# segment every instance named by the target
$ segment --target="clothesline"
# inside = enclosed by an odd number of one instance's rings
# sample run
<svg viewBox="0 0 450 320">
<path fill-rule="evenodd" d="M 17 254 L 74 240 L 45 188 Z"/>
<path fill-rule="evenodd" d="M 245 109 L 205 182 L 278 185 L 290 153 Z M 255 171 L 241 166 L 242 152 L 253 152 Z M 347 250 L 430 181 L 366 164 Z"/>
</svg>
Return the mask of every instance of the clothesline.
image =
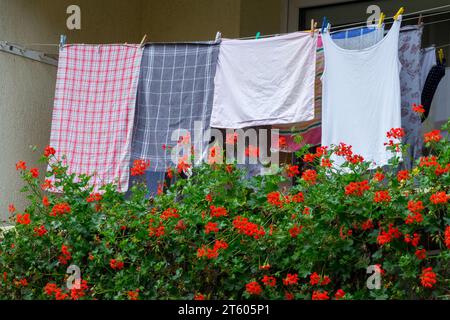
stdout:
<svg viewBox="0 0 450 320">
<path fill-rule="evenodd" d="M 440 10 L 441 9 L 450 8 L 450 5 L 446 5 L 444 6 L 436 7 L 422 10 L 409 13 L 404 13 L 402 17 L 406 17 L 413 16 L 432 11 Z M 367 20 L 363 21 L 349 24 L 339 25 L 332 27 L 332 29 L 338 28 L 342 28 L 360 25 L 364 24 L 368 21 Z M 394 19 L 393 15 L 392 17 L 387 17 L 384 19 L 385 21 Z M 404 19 L 404 21 L 416 19 L 417 18 L 410 18 L 408 19 Z M 442 12 L 441 12 L 437 14 L 442 14 Z M 422 18 L 429 16 L 427 15 Z"/>
</svg>

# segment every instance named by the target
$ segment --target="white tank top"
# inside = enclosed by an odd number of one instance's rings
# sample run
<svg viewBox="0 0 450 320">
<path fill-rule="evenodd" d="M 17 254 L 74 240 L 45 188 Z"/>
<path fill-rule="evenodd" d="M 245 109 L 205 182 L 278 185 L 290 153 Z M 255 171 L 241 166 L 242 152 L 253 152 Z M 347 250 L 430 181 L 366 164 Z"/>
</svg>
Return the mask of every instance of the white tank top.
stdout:
<svg viewBox="0 0 450 320">
<path fill-rule="evenodd" d="M 399 76 L 401 67 L 398 56 L 399 36 L 401 21 L 401 16 L 394 24 L 386 36 L 374 45 L 358 50 L 350 50 L 339 47 L 332 39 L 328 31 L 323 36 L 323 41 L 325 60 L 325 70 L 322 78 L 323 86 L 323 103 L 322 146 L 338 145 L 342 142 L 352 146 L 354 153 L 363 156 L 365 160 L 372 162 L 371 168 L 386 165 L 392 156 L 391 152 L 386 150 L 384 143 L 388 141 L 386 134 L 391 128 L 401 128 L 401 104 L 400 81 Z M 342 157 L 334 156 L 332 159 L 338 167 L 346 160 Z"/>
</svg>

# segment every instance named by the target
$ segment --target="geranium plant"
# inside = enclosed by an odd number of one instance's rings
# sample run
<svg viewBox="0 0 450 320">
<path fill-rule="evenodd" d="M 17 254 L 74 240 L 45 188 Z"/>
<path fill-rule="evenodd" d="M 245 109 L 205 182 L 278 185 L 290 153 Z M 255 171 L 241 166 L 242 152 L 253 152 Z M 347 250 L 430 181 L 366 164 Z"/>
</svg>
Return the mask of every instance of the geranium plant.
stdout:
<svg viewBox="0 0 450 320">
<path fill-rule="evenodd" d="M 431 154 L 420 158 L 412 170 L 399 170 L 400 159 L 393 156 L 389 165 L 375 170 L 346 144 L 328 148 L 322 147 L 310 154 L 308 145 L 298 152 L 308 165 L 304 168 L 289 166 L 280 169 L 279 174 L 250 178 L 233 164 L 206 164 L 193 168 L 189 178 L 178 178 L 168 189 L 148 199 L 145 183 L 132 185 L 130 196 L 119 193 L 113 184 L 104 185 L 98 193 L 89 186 L 89 176 L 68 174 L 68 168 L 54 158 L 55 150 L 47 146 L 42 159 L 52 169 L 44 176 L 37 170 L 20 161 L 15 165 L 27 185 L 22 190 L 28 197 L 31 205 L 19 211 L 12 204 L 9 209 L 16 228 L 2 233 L 0 245 L 0 299 L 311 299 L 316 300 L 339 299 L 448 299 L 450 295 L 450 217 L 449 213 L 450 151 L 449 138 L 437 130 L 424 136 Z M 404 135 L 401 129 L 389 131 L 388 147 L 394 152 L 405 148 L 394 140 Z M 76 265 L 80 272 L 76 286 L 71 286 L 67 268 Z M 137 160 L 130 172 L 136 176 L 143 175 L 148 164 Z M 176 168 L 168 171 L 170 177 L 177 178 L 189 165 L 184 161 Z M 298 183 L 288 190 L 279 186 L 292 176 Z M 333 157 L 342 157 L 345 162 L 340 170 L 333 166 Z M 53 188 L 59 189 L 60 193 L 47 192 Z M 449 131 L 450 123 L 442 129 Z"/>
</svg>

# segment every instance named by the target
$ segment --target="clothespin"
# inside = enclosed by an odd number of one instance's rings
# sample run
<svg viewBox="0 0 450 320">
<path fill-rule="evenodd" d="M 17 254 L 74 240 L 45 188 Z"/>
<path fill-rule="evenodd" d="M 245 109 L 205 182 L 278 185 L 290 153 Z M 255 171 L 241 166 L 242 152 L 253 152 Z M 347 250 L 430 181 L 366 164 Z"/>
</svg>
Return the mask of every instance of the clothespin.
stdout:
<svg viewBox="0 0 450 320">
<path fill-rule="evenodd" d="M 438 50 L 438 55 L 440 63 L 441 64 L 443 64 L 444 56 L 444 52 L 442 48 Z"/>
<path fill-rule="evenodd" d="M 257 32 L 255 38 L 255 39 L 259 39 L 261 35 L 261 33 L 259 32 Z"/>
<path fill-rule="evenodd" d="M 328 25 L 327 21 L 328 23 L 328 21 L 326 17 L 324 15 L 322 23 L 321 32 L 323 34 L 325 30 L 325 29 Z"/>
<path fill-rule="evenodd" d="M 315 31 L 315 24 L 314 19 L 311 19 L 311 28 L 310 33 L 311 31 L 311 35 L 313 38 Z"/>
<path fill-rule="evenodd" d="M 381 12 L 378 24 L 378 27 L 381 28 L 383 24 L 385 18 L 385 14 L 382 12 Z"/>
<path fill-rule="evenodd" d="M 399 16 L 403 14 L 405 10 L 404 7 L 401 7 L 394 17 L 394 20 L 398 20 Z"/>
<path fill-rule="evenodd" d="M 59 42 L 60 49 L 62 49 L 66 43 L 67 39 L 67 36 L 65 35 L 60 35 L 60 44 Z"/>
<path fill-rule="evenodd" d="M 147 34 L 145 34 L 141 41 L 140 46 L 141 48 L 144 44 L 144 43 L 147 39 Z"/>
<path fill-rule="evenodd" d="M 219 42 L 222 36 L 220 31 L 216 33 L 215 42 Z"/>
<path fill-rule="evenodd" d="M 422 14 L 420 14 L 418 20 L 418 25 L 420 26 L 422 23 Z"/>
</svg>

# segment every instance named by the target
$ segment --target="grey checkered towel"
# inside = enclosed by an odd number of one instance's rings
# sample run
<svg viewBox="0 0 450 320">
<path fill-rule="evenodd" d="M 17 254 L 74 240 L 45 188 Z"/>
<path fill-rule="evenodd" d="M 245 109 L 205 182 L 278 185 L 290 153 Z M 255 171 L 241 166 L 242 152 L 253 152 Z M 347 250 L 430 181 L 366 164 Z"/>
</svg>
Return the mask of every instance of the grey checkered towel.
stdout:
<svg viewBox="0 0 450 320">
<path fill-rule="evenodd" d="M 142 60 L 138 91 L 137 108 L 136 112 L 132 146 L 132 158 L 150 160 L 151 164 L 149 170 L 156 172 L 163 172 L 169 167 L 178 165 L 171 160 L 171 148 L 175 147 L 180 137 L 186 134 L 175 132 L 181 129 L 188 130 L 196 151 L 204 154 L 209 141 L 207 137 L 199 143 L 195 142 L 198 132 L 194 133 L 194 122 L 202 123 L 201 134 L 209 128 L 212 109 L 214 86 L 214 80 L 219 51 L 220 42 L 196 42 L 198 43 L 156 44 L 149 44 L 145 48 Z"/>
</svg>

